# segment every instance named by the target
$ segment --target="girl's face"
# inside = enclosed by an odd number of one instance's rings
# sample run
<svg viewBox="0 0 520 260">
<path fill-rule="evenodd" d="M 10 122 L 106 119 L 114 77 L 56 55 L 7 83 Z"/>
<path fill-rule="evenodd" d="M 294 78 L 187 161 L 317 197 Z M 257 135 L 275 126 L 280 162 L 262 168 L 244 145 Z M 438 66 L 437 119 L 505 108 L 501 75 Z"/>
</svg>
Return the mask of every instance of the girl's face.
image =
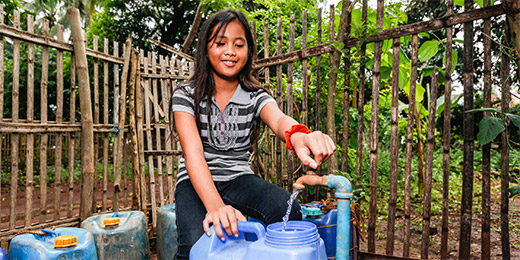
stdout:
<svg viewBox="0 0 520 260">
<path fill-rule="evenodd" d="M 223 81 L 235 82 L 238 81 L 238 75 L 247 62 L 248 54 L 248 47 L 244 28 L 238 20 L 234 20 L 229 22 L 226 29 L 220 31 L 212 41 L 208 43 L 207 47 L 208 51 L 208 58 L 213 70 L 213 75 L 216 83 Z"/>
</svg>

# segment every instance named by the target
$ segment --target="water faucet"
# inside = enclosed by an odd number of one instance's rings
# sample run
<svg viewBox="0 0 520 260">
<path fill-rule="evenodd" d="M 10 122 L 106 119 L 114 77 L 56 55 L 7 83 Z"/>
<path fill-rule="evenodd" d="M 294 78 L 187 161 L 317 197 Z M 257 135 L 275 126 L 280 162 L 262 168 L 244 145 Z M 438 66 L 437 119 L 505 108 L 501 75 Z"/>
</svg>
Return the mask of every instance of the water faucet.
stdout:
<svg viewBox="0 0 520 260">
<path fill-rule="evenodd" d="M 343 176 L 337 175 L 318 176 L 312 171 L 307 171 L 307 174 L 297 179 L 292 188 L 302 190 L 306 187 L 303 185 L 320 185 L 335 189 L 335 195 L 337 199 L 337 208 L 338 212 L 337 217 L 336 253 L 336 260 L 345 260 L 349 258 L 351 234 L 350 221 L 351 217 L 350 204 L 351 204 L 350 200 L 353 196 L 352 191 L 352 186 L 349 180 Z"/>
</svg>

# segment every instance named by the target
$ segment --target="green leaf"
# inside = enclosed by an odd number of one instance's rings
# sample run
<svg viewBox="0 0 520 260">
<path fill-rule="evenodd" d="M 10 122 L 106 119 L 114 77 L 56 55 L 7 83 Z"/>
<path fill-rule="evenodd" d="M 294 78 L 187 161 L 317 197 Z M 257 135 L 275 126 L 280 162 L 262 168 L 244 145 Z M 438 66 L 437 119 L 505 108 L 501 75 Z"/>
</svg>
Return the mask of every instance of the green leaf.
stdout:
<svg viewBox="0 0 520 260">
<path fill-rule="evenodd" d="M 478 109 L 474 109 L 466 111 L 467 112 L 487 112 L 494 113 L 492 112 L 499 113 L 502 111 L 498 108 L 480 108 Z"/>
<path fill-rule="evenodd" d="M 493 117 L 489 116 L 491 117 L 486 117 L 481 120 L 479 124 L 479 131 L 477 135 L 477 138 L 482 145 L 484 145 L 489 143 L 495 139 L 499 134 L 505 130 L 505 125 L 504 121 L 500 118 L 496 117 Z"/>
<path fill-rule="evenodd" d="M 456 50 L 452 50 L 452 66 L 451 71 L 452 73 L 455 69 L 457 65 L 458 59 L 457 51 Z M 446 65 L 446 56 L 444 52 L 443 59 L 443 64 Z"/>
<path fill-rule="evenodd" d="M 464 0 L 454 0 L 454 4 L 460 6 L 464 6 Z"/>
<path fill-rule="evenodd" d="M 439 50 L 439 42 L 435 40 L 431 40 L 423 43 L 419 49 L 418 53 L 418 57 L 421 62 L 425 62 L 431 58 L 436 55 Z"/>
<path fill-rule="evenodd" d="M 515 196 L 520 196 L 520 185 L 515 186 L 511 187 L 507 190 L 509 191 L 510 195 L 509 197 L 511 198 Z"/>
<path fill-rule="evenodd" d="M 334 41 L 332 44 L 337 50 L 342 51 L 344 47 L 344 43 L 342 42 Z"/>
<path fill-rule="evenodd" d="M 505 113 L 506 116 L 510 119 L 513 124 L 519 128 L 520 128 L 520 115 L 508 113 Z"/>
</svg>

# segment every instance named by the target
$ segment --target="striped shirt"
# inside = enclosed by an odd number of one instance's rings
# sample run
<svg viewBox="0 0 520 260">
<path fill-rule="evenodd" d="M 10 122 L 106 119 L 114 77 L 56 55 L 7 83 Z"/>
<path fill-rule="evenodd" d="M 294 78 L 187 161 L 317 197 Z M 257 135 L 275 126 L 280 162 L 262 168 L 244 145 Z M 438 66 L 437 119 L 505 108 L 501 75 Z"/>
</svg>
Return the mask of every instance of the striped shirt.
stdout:
<svg viewBox="0 0 520 260">
<path fill-rule="evenodd" d="M 203 146 L 205 159 L 214 181 L 228 181 L 245 174 L 253 174 L 250 165 L 249 159 L 250 137 L 255 125 L 259 120 L 260 110 L 268 103 L 277 101 L 264 90 L 258 90 L 251 92 L 246 91 L 239 85 L 222 113 L 214 97 L 211 97 L 210 122 L 208 120 L 206 109 L 206 99 L 201 100 L 199 109 L 200 117 L 200 127 L 199 132 Z M 172 110 L 186 112 L 194 116 L 194 102 L 192 98 L 187 95 L 186 90 L 193 94 L 193 88 L 186 86 L 174 92 L 172 99 Z M 177 183 L 189 178 L 185 164 L 184 154 L 179 161 L 179 171 L 177 177 Z M 182 127 L 177 124 L 177 128 Z"/>
</svg>

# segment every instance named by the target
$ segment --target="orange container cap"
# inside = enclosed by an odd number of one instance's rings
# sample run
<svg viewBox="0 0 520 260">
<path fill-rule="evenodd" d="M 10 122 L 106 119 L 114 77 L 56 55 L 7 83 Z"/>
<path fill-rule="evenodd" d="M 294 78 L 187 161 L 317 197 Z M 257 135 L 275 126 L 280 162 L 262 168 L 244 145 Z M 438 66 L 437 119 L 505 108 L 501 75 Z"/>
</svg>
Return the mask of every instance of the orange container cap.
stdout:
<svg viewBox="0 0 520 260">
<path fill-rule="evenodd" d="M 63 236 L 56 237 L 54 242 L 54 246 L 55 248 L 59 248 L 70 247 L 75 245 L 78 243 L 77 238 L 75 235 L 61 235 Z"/>
<path fill-rule="evenodd" d="M 118 217 L 109 217 L 111 218 L 107 218 L 103 220 L 103 225 L 106 226 L 112 226 L 119 225 L 120 223 L 120 218 Z"/>
</svg>

